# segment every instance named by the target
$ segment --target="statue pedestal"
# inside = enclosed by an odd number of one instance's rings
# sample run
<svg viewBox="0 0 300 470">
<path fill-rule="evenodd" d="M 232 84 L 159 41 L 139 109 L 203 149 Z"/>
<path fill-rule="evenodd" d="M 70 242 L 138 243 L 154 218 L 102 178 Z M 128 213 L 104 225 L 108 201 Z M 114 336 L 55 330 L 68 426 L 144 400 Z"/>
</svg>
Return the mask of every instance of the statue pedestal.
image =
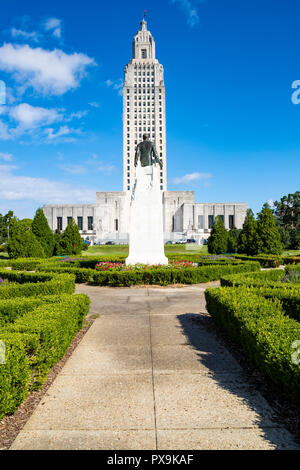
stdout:
<svg viewBox="0 0 300 470">
<path fill-rule="evenodd" d="M 136 169 L 136 177 L 135 186 L 132 192 L 130 206 L 129 246 L 129 255 L 126 260 L 127 265 L 133 265 L 139 263 L 152 265 L 157 264 L 168 265 L 168 260 L 164 254 L 163 225 L 162 200 L 162 193 L 159 186 L 159 172 L 156 166 L 142 167 L 139 162 Z"/>
</svg>

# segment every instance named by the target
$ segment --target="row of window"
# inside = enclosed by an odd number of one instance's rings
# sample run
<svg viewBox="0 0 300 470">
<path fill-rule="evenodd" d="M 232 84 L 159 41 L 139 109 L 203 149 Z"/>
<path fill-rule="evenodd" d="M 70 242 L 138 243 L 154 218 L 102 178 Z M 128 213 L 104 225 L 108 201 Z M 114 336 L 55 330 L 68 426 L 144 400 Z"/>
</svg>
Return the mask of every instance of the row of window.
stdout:
<svg viewBox="0 0 300 470">
<path fill-rule="evenodd" d="M 229 228 L 230 228 L 234 227 L 235 223 L 235 220 L 234 215 L 229 215 L 228 218 L 228 224 Z M 198 228 L 200 229 L 204 229 L 204 222 L 203 215 L 199 215 L 198 218 Z M 215 217 L 214 215 L 209 215 L 208 218 L 208 228 L 210 229 L 212 228 L 214 223 Z M 221 219 L 225 225 L 225 222 L 224 215 L 220 215 Z"/>
<path fill-rule="evenodd" d="M 88 216 L 87 219 L 87 224 L 88 230 L 93 230 L 93 218 L 92 216 Z M 62 231 L 63 227 L 63 218 L 61 217 L 57 217 L 57 229 L 61 231 Z M 82 216 L 78 216 L 77 219 L 77 223 L 79 230 L 83 230 L 83 218 Z M 67 224 L 71 223 L 71 222 L 73 219 L 73 217 L 67 217 Z"/>
</svg>

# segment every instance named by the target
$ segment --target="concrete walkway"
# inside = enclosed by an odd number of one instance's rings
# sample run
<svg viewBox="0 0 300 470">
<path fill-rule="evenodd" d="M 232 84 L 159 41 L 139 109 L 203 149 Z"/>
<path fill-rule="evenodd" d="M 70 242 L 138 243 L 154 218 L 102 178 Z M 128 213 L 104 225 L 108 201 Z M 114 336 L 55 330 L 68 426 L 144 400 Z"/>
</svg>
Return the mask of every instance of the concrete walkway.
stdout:
<svg viewBox="0 0 300 470">
<path fill-rule="evenodd" d="M 204 285 L 179 288 L 104 288 L 80 285 L 76 291 L 88 293 L 92 301 L 90 313 L 100 314 L 58 376 L 11 447 L 13 449 L 231 449 L 297 449 L 296 445 L 288 432 L 272 421 L 272 410 L 261 395 L 246 383 L 239 365 L 220 342 L 199 321 L 198 312 L 205 312 Z"/>
</svg>

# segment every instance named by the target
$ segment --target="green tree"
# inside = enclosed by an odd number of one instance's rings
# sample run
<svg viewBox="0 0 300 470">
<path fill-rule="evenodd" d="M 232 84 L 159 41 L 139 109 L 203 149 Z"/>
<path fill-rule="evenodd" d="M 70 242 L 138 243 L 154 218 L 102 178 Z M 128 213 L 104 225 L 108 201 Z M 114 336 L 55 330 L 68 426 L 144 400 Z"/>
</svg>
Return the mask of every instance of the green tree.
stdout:
<svg viewBox="0 0 300 470">
<path fill-rule="evenodd" d="M 72 220 L 67 226 L 62 235 L 58 234 L 56 235 L 58 239 L 56 243 L 55 250 L 55 255 L 76 255 L 81 254 L 83 247 L 83 242 L 79 232 L 79 229 L 73 218 Z"/>
<path fill-rule="evenodd" d="M 9 228 L 11 220 L 15 219 L 16 221 L 16 218 L 13 213 L 13 211 L 9 211 L 8 213 L 4 215 L 0 214 L 0 244 L 7 243 L 9 232 Z"/>
<path fill-rule="evenodd" d="M 244 223 L 242 231 L 240 233 L 238 240 L 238 253 L 245 254 L 252 256 L 258 254 L 258 249 L 257 226 L 257 222 L 254 215 L 253 211 L 250 209 L 248 209 Z"/>
<path fill-rule="evenodd" d="M 299 233 L 300 211 L 300 191 L 290 194 L 281 198 L 280 201 L 275 201 L 273 211 L 275 216 L 276 222 L 280 232 L 284 248 L 289 249 L 298 249 L 300 245 L 298 233 Z"/>
<path fill-rule="evenodd" d="M 31 229 L 35 236 L 42 246 L 47 257 L 51 257 L 53 254 L 55 242 L 54 236 L 42 209 L 38 208 L 36 212 L 33 220 Z"/>
<path fill-rule="evenodd" d="M 230 253 L 238 253 L 238 241 L 241 231 L 241 229 L 237 229 L 236 227 L 233 227 L 229 230 L 228 235 L 228 245 L 227 252 Z"/>
<path fill-rule="evenodd" d="M 278 255 L 282 253 L 283 248 L 280 234 L 278 230 L 273 212 L 270 207 L 266 202 L 261 211 L 258 215 L 257 232 L 258 238 L 258 253 L 273 254 Z"/>
<path fill-rule="evenodd" d="M 228 242 L 228 233 L 220 216 L 217 216 L 213 225 L 210 236 L 208 239 L 208 252 L 212 254 L 222 254 L 227 252 Z"/>
<path fill-rule="evenodd" d="M 7 248 L 8 252 L 10 258 L 29 257 L 44 258 L 45 256 L 44 250 L 39 242 L 36 238 L 31 229 L 30 225 L 26 219 L 19 221 L 12 219 L 10 225 L 10 236 L 8 242 Z"/>
</svg>

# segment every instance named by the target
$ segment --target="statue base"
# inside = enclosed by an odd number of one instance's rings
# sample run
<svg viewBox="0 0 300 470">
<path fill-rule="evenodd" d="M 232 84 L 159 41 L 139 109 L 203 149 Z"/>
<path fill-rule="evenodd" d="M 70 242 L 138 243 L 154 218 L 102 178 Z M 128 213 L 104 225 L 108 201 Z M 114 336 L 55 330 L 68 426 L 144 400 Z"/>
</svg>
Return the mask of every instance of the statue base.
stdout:
<svg viewBox="0 0 300 470">
<path fill-rule="evenodd" d="M 157 265 L 168 265 L 168 260 L 164 253 L 163 226 L 162 199 L 162 194 L 159 184 L 159 173 L 156 166 L 141 167 L 139 162 L 136 169 L 136 178 L 134 187 L 131 195 L 130 210 L 129 249 L 129 255 L 126 261 L 126 265 L 142 264 Z"/>
</svg>

